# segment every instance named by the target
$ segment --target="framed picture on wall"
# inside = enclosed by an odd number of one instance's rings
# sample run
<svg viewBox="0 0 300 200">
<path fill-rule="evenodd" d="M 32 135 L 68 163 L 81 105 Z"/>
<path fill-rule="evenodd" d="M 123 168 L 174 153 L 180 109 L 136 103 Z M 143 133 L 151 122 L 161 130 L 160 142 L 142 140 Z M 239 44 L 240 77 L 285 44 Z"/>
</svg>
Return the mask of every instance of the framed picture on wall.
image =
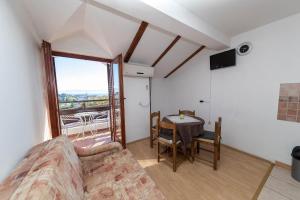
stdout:
<svg viewBox="0 0 300 200">
<path fill-rule="evenodd" d="M 284 84 L 280 84 L 279 101 L 278 106 L 278 110 L 277 119 L 280 120 L 296 122 L 300 123 L 300 83 L 282 83 Z"/>
</svg>

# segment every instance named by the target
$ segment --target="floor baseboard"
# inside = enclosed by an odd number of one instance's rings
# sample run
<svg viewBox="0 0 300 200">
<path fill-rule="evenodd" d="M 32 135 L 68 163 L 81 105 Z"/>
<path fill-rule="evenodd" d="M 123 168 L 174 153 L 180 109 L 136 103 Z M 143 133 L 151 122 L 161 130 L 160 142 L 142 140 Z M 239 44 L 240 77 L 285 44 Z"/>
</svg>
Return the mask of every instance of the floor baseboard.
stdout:
<svg viewBox="0 0 300 200">
<path fill-rule="evenodd" d="M 285 163 L 279 161 L 275 161 L 275 166 L 276 166 L 290 170 L 291 170 L 291 166 Z"/>
<path fill-rule="evenodd" d="M 228 148 L 239 152 L 249 156 L 253 157 L 257 159 L 262 160 L 269 163 L 274 164 L 272 161 L 266 159 L 259 156 L 255 155 L 252 154 L 236 148 L 228 145 L 222 144 L 224 146 Z"/>
<path fill-rule="evenodd" d="M 145 137 L 147 138 L 143 138 L 136 140 L 126 143 L 126 145 L 132 144 L 145 140 L 149 139 L 151 137 Z M 150 145 L 150 144 L 149 143 L 149 145 Z"/>
</svg>

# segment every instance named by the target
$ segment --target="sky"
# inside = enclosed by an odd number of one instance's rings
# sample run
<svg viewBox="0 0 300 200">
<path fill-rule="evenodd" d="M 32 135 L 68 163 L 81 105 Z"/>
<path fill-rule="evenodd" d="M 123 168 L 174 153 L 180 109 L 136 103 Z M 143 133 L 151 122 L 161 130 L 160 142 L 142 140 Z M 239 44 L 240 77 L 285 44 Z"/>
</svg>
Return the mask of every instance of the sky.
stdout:
<svg viewBox="0 0 300 200">
<path fill-rule="evenodd" d="M 106 63 L 69 58 L 60 57 L 55 57 L 55 63 L 57 80 L 58 92 L 59 94 L 64 93 L 78 93 L 107 94 L 108 92 L 107 68 Z"/>
</svg>

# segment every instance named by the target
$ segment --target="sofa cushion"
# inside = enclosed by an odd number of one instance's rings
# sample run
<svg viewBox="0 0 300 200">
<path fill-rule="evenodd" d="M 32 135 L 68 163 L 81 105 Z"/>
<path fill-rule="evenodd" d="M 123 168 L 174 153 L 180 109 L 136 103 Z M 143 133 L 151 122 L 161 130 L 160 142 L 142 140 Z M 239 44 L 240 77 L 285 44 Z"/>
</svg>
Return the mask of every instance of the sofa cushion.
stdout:
<svg viewBox="0 0 300 200">
<path fill-rule="evenodd" d="M 133 157 L 131 153 L 127 150 L 122 150 L 109 156 L 103 157 L 99 160 L 83 161 L 84 175 L 84 186 L 86 193 L 86 199 L 137 199 L 141 200 L 146 199 L 165 199 L 161 192 L 160 192 L 151 178 L 147 175 L 145 171 Z"/>
<path fill-rule="evenodd" d="M 61 136 L 57 138 L 50 141 L 48 145 L 44 148 L 40 154 L 40 158 L 36 161 L 27 175 L 12 196 L 11 199 L 73 199 L 83 199 L 84 195 L 83 188 L 82 175 L 82 171 L 81 164 L 74 150 L 74 148 L 70 141 L 64 136 Z"/>
<path fill-rule="evenodd" d="M 107 152 L 113 153 L 122 150 L 122 147 L 120 143 L 116 142 L 112 142 L 104 144 L 102 142 L 100 143 L 94 140 L 88 143 L 88 145 L 84 146 L 76 146 L 75 144 L 75 150 L 78 156 L 83 157 L 92 156 L 97 155 L 102 153 Z"/>
</svg>

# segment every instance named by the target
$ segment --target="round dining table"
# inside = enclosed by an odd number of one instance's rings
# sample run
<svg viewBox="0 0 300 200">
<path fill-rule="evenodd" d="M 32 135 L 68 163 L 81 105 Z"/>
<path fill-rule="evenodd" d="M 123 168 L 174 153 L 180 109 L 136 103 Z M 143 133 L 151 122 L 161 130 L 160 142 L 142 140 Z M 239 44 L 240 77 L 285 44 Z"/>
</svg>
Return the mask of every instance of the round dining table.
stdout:
<svg viewBox="0 0 300 200">
<path fill-rule="evenodd" d="M 85 131 L 88 127 L 90 124 L 91 126 L 94 120 L 94 116 L 98 115 L 100 113 L 96 112 L 79 112 L 81 113 L 76 113 L 74 116 L 81 118 L 83 126 L 84 126 L 84 131 L 82 132 L 86 132 Z M 92 126 L 91 129 L 89 130 L 93 135 L 94 133 L 92 129 Z"/>
<path fill-rule="evenodd" d="M 164 116 L 163 121 L 164 121 L 176 124 L 177 133 L 181 139 L 182 143 L 181 147 L 184 154 L 186 154 L 186 152 L 187 148 L 191 145 L 193 137 L 196 137 L 202 134 L 203 134 L 203 129 L 205 122 L 202 118 L 199 117 L 189 116 L 169 115 L 165 117 Z"/>
</svg>

